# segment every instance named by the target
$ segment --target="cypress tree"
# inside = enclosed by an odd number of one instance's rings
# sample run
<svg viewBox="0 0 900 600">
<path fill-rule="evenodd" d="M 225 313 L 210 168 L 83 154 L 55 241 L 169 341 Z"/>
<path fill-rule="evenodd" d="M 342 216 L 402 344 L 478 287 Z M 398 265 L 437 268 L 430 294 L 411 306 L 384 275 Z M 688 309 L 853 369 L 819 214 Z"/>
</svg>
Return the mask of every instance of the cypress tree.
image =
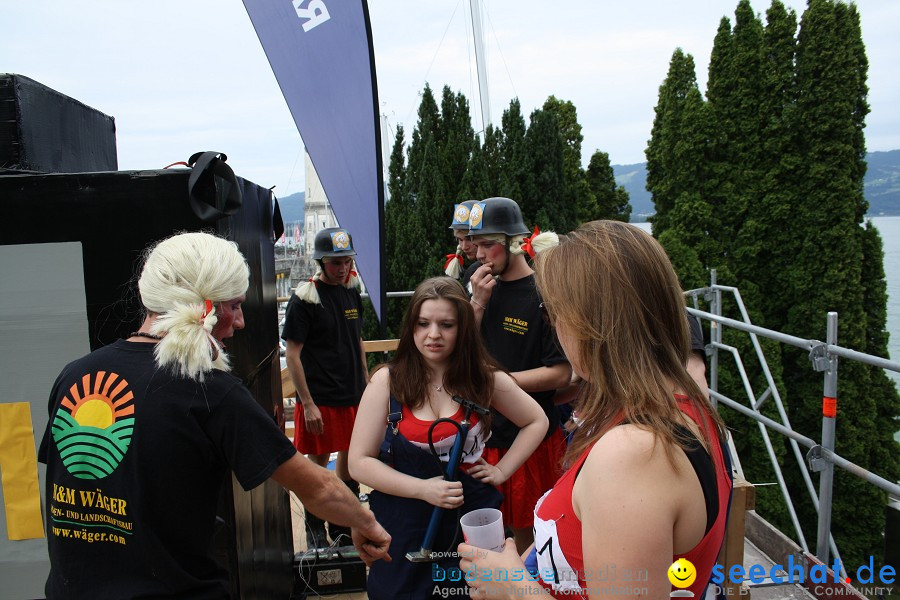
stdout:
<svg viewBox="0 0 900 600">
<path fill-rule="evenodd" d="M 547 229 L 560 232 L 568 232 L 576 227 L 575 205 L 571 203 L 564 170 L 564 142 L 556 115 L 552 112 L 539 109 L 532 112 L 530 119 L 530 125 L 525 136 L 524 145 L 527 169 L 522 197 L 512 198 L 518 202 L 526 222 L 529 226 L 538 225 L 542 231 Z"/>
<path fill-rule="evenodd" d="M 719 25 L 711 57 L 706 104 L 694 94 L 693 64 L 677 49 L 659 96 L 652 137 L 647 147 L 648 185 L 657 208 L 653 231 L 670 254 L 684 286 L 691 287 L 711 268 L 719 269 L 719 281 L 739 287 L 755 323 L 805 338 L 824 339 L 826 312 L 840 314 L 839 345 L 886 356 L 885 294 L 880 237 L 872 226 L 860 227 L 867 208 L 861 183 L 865 170 L 864 118 L 868 112 L 866 78 L 867 64 L 856 7 L 833 0 L 810 0 L 798 33 L 796 15 L 777 0 L 769 7 L 765 29 L 744 0 L 737 6 L 734 32 L 725 18 Z M 893 436 L 900 405 L 896 389 L 882 371 L 845 359 L 839 368 L 837 453 L 894 481 L 900 474 L 900 454 Z M 832 527 L 844 564 L 866 564 L 869 555 L 880 556 L 885 494 L 847 473 L 836 470 Z M 795 430 L 817 440 L 821 432 L 822 375 L 812 370 L 807 352 L 763 341 L 765 354 Z M 756 425 L 728 414 L 745 470 L 752 480 L 771 481 L 769 458 L 761 455 Z M 815 532 L 815 514 L 798 469 L 787 468 L 785 474 L 808 541 Z M 758 489 L 758 510 L 791 535 L 777 492 Z M 720 390 L 730 396 L 739 384 L 725 368 L 720 374 Z M 776 461 L 782 463 L 786 446 L 776 444 Z M 751 386 L 757 390 L 761 375 L 750 370 Z"/>
<path fill-rule="evenodd" d="M 576 207 L 575 222 L 581 223 L 602 217 L 587 181 L 585 171 L 581 165 L 583 135 L 582 127 L 578 121 L 576 108 L 571 101 L 563 101 L 552 95 L 544 102 L 543 109 L 556 115 L 564 144 L 563 149 L 564 176 L 567 195 L 565 202 Z"/>
<path fill-rule="evenodd" d="M 585 176 L 586 181 L 592 196 L 595 200 L 596 212 L 592 219 L 608 219 L 629 222 L 631 211 L 628 193 L 623 186 L 617 186 L 608 154 L 597 150 L 591 157 Z"/>
<path fill-rule="evenodd" d="M 695 128 L 696 124 L 684 116 L 688 97 L 700 98 L 693 58 L 678 47 L 671 58 L 667 75 L 660 88 L 651 135 L 645 154 L 647 159 L 647 190 L 651 192 L 656 212 L 651 219 L 654 234 L 658 237 L 670 227 L 670 218 L 678 196 L 688 189 L 698 190 L 698 182 L 691 176 L 697 169 L 685 171 L 682 159 L 692 162 L 692 158 L 676 152 L 676 147 L 688 129 Z"/>
<path fill-rule="evenodd" d="M 792 243 L 795 238 L 793 230 L 786 227 L 796 195 L 798 158 L 792 119 L 795 96 L 794 75 L 796 16 L 776 0 L 767 13 L 767 23 L 762 35 L 759 64 L 745 60 L 748 70 L 742 71 L 732 64 L 738 78 L 754 77 L 760 82 L 754 94 L 759 133 L 753 135 L 753 148 L 741 159 L 752 179 L 741 187 L 750 192 L 743 201 L 744 221 L 736 232 L 729 261 L 735 273 L 735 281 L 755 323 L 778 330 L 783 327 L 785 307 L 793 301 L 780 292 L 794 265 Z M 775 481 L 775 474 L 757 426 L 747 418 L 729 412 L 729 419 L 749 435 L 736 437 L 736 443 L 745 465 L 745 475 L 756 481 Z M 782 493 L 772 485 L 757 489 L 757 512 L 782 530 L 793 534 L 793 528 Z M 769 434 L 779 463 L 785 466 L 787 480 L 801 483 L 791 487 L 792 502 L 802 501 L 806 491 L 799 478 L 800 473 L 787 439 L 775 434 Z M 773 379 L 790 417 L 792 400 L 783 384 L 782 346 L 773 340 L 760 339 Z M 754 390 L 768 385 L 758 373 L 755 361 L 750 361 Z M 730 342 L 741 347 L 741 353 L 750 350 L 746 335 L 729 335 Z M 762 407 L 765 415 L 780 421 L 772 402 Z"/>
<path fill-rule="evenodd" d="M 499 185 L 494 196 L 503 196 L 519 201 L 525 196 L 525 185 L 529 178 L 529 167 L 528 154 L 525 141 L 526 127 L 519 100 L 514 98 L 501 117 L 502 134 L 500 142 L 501 167 L 499 171 Z"/>
<path fill-rule="evenodd" d="M 716 261 L 720 253 L 710 232 L 714 227 L 717 218 L 704 194 L 704 183 L 706 179 L 705 152 L 707 143 L 706 120 L 706 108 L 697 85 L 693 57 L 678 48 L 673 54 L 667 76 L 660 89 L 650 141 L 646 150 L 647 162 L 647 189 L 651 192 L 657 213 L 651 219 L 654 234 L 667 251 L 679 276 L 682 286 L 687 289 L 706 285 L 708 269 L 718 267 Z"/>
<path fill-rule="evenodd" d="M 484 139 L 481 150 L 485 166 L 486 176 L 486 189 L 476 198 L 482 198 L 496 196 L 501 188 L 501 174 L 504 167 L 503 150 L 505 143 L 504 135 L 502 129 L 496 128 L 491 124 L 485 129 Z"/>
<path fill-rule="evenodd" d="M 884 323 L 868 323 L 869 318 L 878 319 L 864 310 L 866 301 L 878 304 L 878 287 L 864 278 L 863 265 L 870 269 L 880 256 L 879 244 L 859 226 L 865 210 L 862 179 L 865 170 L 862 128 L 868 110 L 866 80 L 867 69 L 856 9 L 832 0 L 811 0 L 802 18 L 798 36 L 797 69 L 799 133 L 805 159 L 803 201 L 797 212 L 802 235 L 798 259 L 803 268 L 794 285 L 796 303 L 789 309 L 786 330 L 798 336 L 822 338 L 825 311 L 837 311 L 840 319 L 838 344 L 866 351 L 867 337 Z M 896 473 L 897 445 L 886 430 L 893 424 L 877 420 L 897 397 L 879 397 L 872 370 L 855 361 L 842 361 L 839 369 L 837 453 L 858 464 L 869 466 L 877 445 L 893 448 L 889 461 L 876 466 Z M 832 529 L 845 564 L 862 564 L 869 555 L 880 556 L 882 549 L 881 535 L 886 494 L 836 468 Z M 821 394 L 821 375 L 809 371 L 808 362 L 796 352 L 785 358 L 794 368 L 789 372 L 791 388 L 799 390 L 803 416 L 795 420 L 795 426 L 808 435 L 820 429 L 820 411 L 817 393 Z"/>
<path fill-rule="evenodd" d="M 459 199 L 482 199 L 490 195 L 490 189 L 487 163 L 482 146 L 476 138 L 473 142 L 470 156 L 459 192 Z"/>
<path fill-rule="evenodd" d="M 406 165 L 404 169 L 402 129 L 394 146 L 389 173 L 391 200 L 386 207 L 388 289 L 393 291 L 412 290 L 421 280 L 442 272 L 444 257 L 455 245 L 447 229 L 452 213 L 452 204 L 467 198 L 461 197 L 472 150 L 476 143 L 470 120 L 468 103 L 461 94 L 453 94 L 447 86 L 443 88 L 440 111 L 430 87 L 426 85 L 418 111 L 418 118 L 406 156 Z M 391 323 L 400 324 L 406 302 L 391 301 Z"/>
<path fill-rule="evenodd" d="M 794 68 L 796 56 L 796 13 L 787 10 L 779 0 L 775 0 L 767 12 L 767 21 L 764 34 L 760 81 L 759 104 L 762 122 L 758 139 L 759 150 L 757 157 L 758 184 L 754 200 L 747 205 L 746 219 L 736 238 L 735 261 L 740 264 L 745 279 L 752 281 L 762 290 L 789 289 L 796 250 L 796 237 L 791 229 L 783 226 L 791 217 L 792 208 L 800 201 L 798 197 L 801 174 L 802 155 L 799 150 L 796 129 L 796 90 Z M 760 300 L 758 308 L 765 322 L 778 327 L 784 325 L 786 312 L 792 301 L 784 294 L 770 294 Z"/>
</svg>

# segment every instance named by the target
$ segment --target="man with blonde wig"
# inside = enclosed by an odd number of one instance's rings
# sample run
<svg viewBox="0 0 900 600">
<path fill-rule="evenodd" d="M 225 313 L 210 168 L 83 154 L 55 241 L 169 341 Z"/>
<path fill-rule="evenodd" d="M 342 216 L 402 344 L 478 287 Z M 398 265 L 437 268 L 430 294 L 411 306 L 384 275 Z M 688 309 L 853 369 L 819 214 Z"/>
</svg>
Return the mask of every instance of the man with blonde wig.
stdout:
<svg viewBox="0 0 900 600">
<path fill-rule="evenodd" d="M 46 503 L 48 545 L 51 567 L 45 590 L 46 598 L 228 598 L 230 576 L 217 563 L 212 553 L 217 502 L 230 470 L 246 491 L 270 478 L 297 494 L 304 506 L 353 528 L 353 540 L 366 562 L 386 557 L 390 536 L 333 474 L 303 458 L 236 376 L 229 375 L 225 341 L 245 325 L 241 308 L 250 279 L 247 264 L 234 243 L 207 233 L 184 233 L 167 238 L 148 250 L 137 286 L 147 315 L 138 331 L 67 365 L 56 380 L 49 398 L 49 421 L 40 448 L 40 460 L 47 464 Z"/>
<path fill-rule="evenodd" d="M 513 377 L 519 386 L 537 401 L 549 420 L 548 433 L 533 455 L 500 488 L 505 497 L 503 509 L 505 523 L 512 529 L 517 547 L 522 551 L 532 543 L 533 507 L 540 496 L 553 485 L 561 473 L 560 464 L 566 446 L 554 400 L 555 391 L 568 385 L 572 370 L 559 346 L 553 328 L 542 317 L 542 303 L 535 286 L 534 273 L 526 258 L 558 244 L 558 236 L 553 232 L 539 233 L 536 228 L 530 237 L 517 203 L 510 199 L 498 197 L 478 202 L 470 209 L 469 232 L 481 265 L 471 276 L 472 304 L 486 346 L 491 354 Z M 501 415 L 493 414 L 491 435 L 484 453 L 486 462 L 496 465 L 509 448 L 518 429 Z"/>
</svg>

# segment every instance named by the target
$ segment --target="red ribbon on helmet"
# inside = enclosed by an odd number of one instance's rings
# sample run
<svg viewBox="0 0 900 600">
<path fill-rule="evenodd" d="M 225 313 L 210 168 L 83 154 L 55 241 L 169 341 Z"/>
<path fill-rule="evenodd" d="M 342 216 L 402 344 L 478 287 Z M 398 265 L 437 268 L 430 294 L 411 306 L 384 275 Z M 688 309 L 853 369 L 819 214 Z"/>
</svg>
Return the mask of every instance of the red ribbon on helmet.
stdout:
<svg viewBox="0 0 900 600">
<path fill-rule="evenodd" d="M 463 265 L 463 259 L 462 255 L 454 253 L 446 254 L 446 261 L 444 267 L 445 272 L 455 258 L 459 263 L 461 268 Z"/>
<path fill-rule="evenodd" d="M 345 279 L 344 283 L 345 285 L 350 282 L 351 278 L 357 276 L 357 272 L 351 269 L 348 273 Z"/>
<path fill-rule="evenodd" d="M 540 234 L 539 228 L 536 225 L 531 236 L 524 239 L 521 246 L 522 250 L 527 253 L 530 258 L 534 259 L 536 253 L 532 245 L 532 240 Z"/>
</svg>

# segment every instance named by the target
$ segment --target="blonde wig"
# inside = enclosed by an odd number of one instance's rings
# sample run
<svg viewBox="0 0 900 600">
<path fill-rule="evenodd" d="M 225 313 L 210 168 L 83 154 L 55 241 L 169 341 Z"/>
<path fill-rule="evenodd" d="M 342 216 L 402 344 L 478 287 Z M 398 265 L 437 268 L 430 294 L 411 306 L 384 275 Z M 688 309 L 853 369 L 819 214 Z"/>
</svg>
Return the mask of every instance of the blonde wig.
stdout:
<svg viewBox="0 0 900 600">
<path fill-rule="evenodd" d="M 318 283 L 322 276 L 323 272 L 320 258 L 320 267 L 312 278 L 309 279 L 295 289 L 295 294 L 301 301 L 313 304 L 321 304 L 321 299 L 317 289 Z M 356 269 L 355 260 L 354 260 L 348 273 L 347 277 L 343 283 L 344 287 L 348 289 L 359 288 L 361 285 Z"/>
<path fill-rule="evenodd" d="M 147 310 L 158 315 L 150 331 L 163 337 L 155 347 L 156 362 L 161 367 L 169 368 L 179 375 L 202 381 L 205 374 L 213 369 L 226 370 L 230 368 L 228 358 L 212 333 L 217 320 L 218 303 L 236 298 L 246 293 L 249 283 L 249 269 L 243 256 L 235 243 L 207 233 L 194 232 L 178 234 L 161 241 L 146 251 L 143 268 L 138 283 L 141 300 Z"/>
<path fill-rule="evenodd" d="M 517 255 L 525 253 L 531 258 L 549 249 L 559 245 L 559 236 L 553 231 L 535 233 L 531 237 L 523 235 L 507 236 L 504 234 L 498 234 L 472 235 L 473 239 L 481 239 L 488 240 L 503 244 L 508 242 L 508 246 L 510 255 Z M 534 253 L 527 252 L 528 242 Z"/>
<path fill-rule="evenodd" d="M 459 279 L 461 272 L 461 266 L 465 256 L 463 253 L 462 246 L 458 244 L 456 248 L 455 253 L 447 255 L 446 259 L 447 259 L 446 265 L 444 271 L 446 275 L 454 279 Z"/>
</svg>

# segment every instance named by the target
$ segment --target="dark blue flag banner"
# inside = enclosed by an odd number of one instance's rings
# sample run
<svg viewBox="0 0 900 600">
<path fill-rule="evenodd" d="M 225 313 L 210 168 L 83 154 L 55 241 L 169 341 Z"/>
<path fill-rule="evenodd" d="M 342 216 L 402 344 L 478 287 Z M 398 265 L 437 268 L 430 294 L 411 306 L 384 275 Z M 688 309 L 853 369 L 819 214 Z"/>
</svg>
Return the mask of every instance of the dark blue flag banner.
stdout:
<svg viewBox="0 0 900 600">
<path fill-rule="evenodd" d="M 357 252 L 356 262 L 377 314 L 384 325 L 385 293 L 383 272 L 383 182 L 377 90 L 369 15 L 366 0 L 244 0 L 244 4 L 278 82 L 309 155 L 340 225 L 351 232 Z"/>
</svg>

